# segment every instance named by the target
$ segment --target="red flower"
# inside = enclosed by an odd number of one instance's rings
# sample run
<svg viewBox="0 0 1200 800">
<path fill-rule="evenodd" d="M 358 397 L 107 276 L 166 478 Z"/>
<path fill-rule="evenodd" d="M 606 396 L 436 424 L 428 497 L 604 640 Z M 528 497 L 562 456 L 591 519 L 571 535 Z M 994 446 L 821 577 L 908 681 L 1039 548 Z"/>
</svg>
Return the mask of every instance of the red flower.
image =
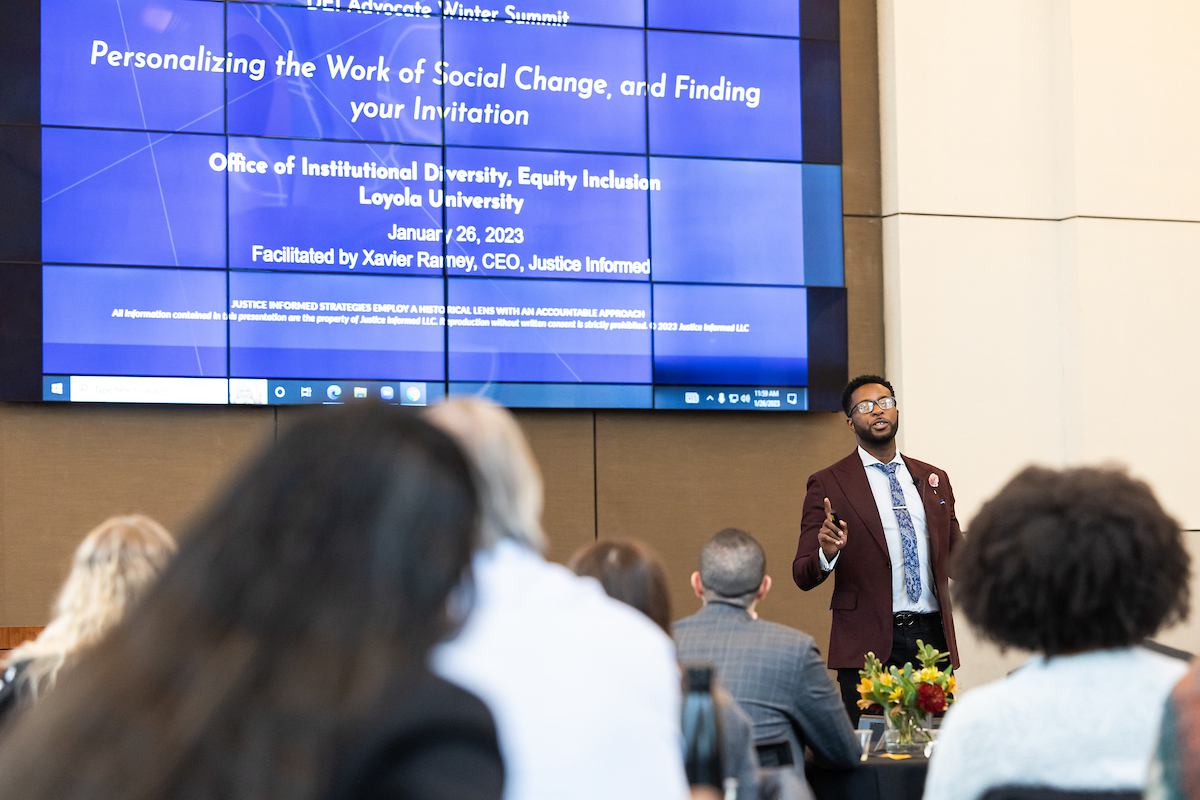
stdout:
<svg viewBox="0 0 1200 800">
<path fill-rule="evenodd" d="M 946 696 L 944 690 L 936 684 L 927 683 L 921 685 L 918 689 L 918 694 L 917 705 L 923 710 L 930 713 L 944 712 L 947 707 Z"/>
</svg>

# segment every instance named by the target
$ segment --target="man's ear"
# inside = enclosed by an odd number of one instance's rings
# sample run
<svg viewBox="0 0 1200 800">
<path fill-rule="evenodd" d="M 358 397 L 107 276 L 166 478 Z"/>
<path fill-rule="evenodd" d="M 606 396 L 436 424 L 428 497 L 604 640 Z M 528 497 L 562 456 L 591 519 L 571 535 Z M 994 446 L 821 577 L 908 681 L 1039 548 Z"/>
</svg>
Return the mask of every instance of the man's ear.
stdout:
<svg viewBox="0 0 1200 800">
<path fill-rule="evenodd" d="M 772 581 L 770 575 L 765 575 L 755 596 L 756 601 L 762 601 L 769 592 L 772 585 Z"/>
<path fill-rule="evenodd" d="M 703 599 L 704 595 L 704 589 L 701 578 L 700 573 L 696 571 L 691 574 L 690 583 L 696 596 Z"/>
</svg>

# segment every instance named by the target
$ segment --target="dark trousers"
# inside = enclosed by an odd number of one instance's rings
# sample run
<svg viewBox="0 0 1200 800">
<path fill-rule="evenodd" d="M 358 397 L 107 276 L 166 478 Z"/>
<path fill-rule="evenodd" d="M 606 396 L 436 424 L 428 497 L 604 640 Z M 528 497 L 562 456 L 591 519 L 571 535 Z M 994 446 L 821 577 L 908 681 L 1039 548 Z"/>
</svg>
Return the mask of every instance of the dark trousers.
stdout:
<svg viewBox="0 0 1200 800">
<path fill-rule="evenodd" d="M 910 625 L 894 625 L 892 650 L 883 665 L 900 667 L 911 661 L 916 669 L 920 666 L 917 660 L 917 639 L 946 653 L 948 649 L 939 613 L 917 616 Z M 861 680 L 858 668 L 838 668 L 837 677 L 843 701 L 853 726 L 857 726 L 859 717 L 864 713 L 856 704 L 860 697 L 857 688 Z"/>
</svg>

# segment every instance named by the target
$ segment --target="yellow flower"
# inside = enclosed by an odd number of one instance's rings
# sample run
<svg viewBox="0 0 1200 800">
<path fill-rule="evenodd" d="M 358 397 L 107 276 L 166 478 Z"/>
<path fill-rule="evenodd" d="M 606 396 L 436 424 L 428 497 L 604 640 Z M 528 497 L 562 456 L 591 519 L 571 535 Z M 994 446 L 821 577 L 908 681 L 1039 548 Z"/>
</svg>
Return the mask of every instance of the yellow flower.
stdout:
<svg viewBox="0 0 1200 800">
<path fill-rule="evenodd" d="M 956 679 L 954 675 L 951 675 L 948 679 L 946 688 L 948 693 L 952 694 L 956 694 Z"/>
<path fill-rule="evenodd" d="M 869 678 L 864 678 L 857 688 L 860 694 L 865 696 L 873 692 L 873 681 Z"/>
<path fill-rule="evenodd" d="M 879 678 L 881 684 L 885 686 L 889 687 L 893 685 L 894 681 L 890 673 L 882 673 Z"/>
<path fill-rule="evenodd" d="M 867 710 L 873 705 L 872 701 L 864 697 L 865 698 L 861 698 L 857 701 L 857 705 L 860 709 Z"/>
<path fill-rule="evenodd" d="M 940 678 L 943 673 L 935 667 L 926 667 L 916 672 L 913 678 L 915 683 L 933 682 Z"/>
<path fill-rule="evenodd" d="M 903 694 L 903 687 L 897 686 L 888 696 L 888 701 L 894 703 L 899 702 Z"/>
</svg>

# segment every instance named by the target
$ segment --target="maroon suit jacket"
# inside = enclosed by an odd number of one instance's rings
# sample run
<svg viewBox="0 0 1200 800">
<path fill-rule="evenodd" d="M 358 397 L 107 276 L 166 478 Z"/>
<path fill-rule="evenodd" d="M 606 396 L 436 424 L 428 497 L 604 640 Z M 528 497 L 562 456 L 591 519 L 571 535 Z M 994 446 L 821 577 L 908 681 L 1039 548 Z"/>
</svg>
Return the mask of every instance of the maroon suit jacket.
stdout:
<svg viewBox="0 0 1200 800">
<path fill-rule="evenodd" d="M 857 449 L 846 458 L 810 476 L 802 513 L 800 538 L 793 566 L 793 579 L 801 589 L 808 591 L 826 580 L 820 566 L 818 534 L 825 516 L 823 501 L 825 497 L 848 527 L 847 541 L 832 572 L 835 581 L 831 604 L 833 618 L 827 662 L 829 668 L 862 668 L 868 650 L 885 662 L 892 648 L 893 620 L 890 558 L 879 513 Z M 950 555 L 963 539 L 954 508 L 954 497 L 947 473 L 931 465 L 903 456 L 909 472 L 917 482 L 926 513 L 934 593 L 940 604 L 943 626 L 954 668 L 959 664 L 948 583 Z M 938 475 L 937 487 L 930 486 L 929 475 Z"/>
</svg>

